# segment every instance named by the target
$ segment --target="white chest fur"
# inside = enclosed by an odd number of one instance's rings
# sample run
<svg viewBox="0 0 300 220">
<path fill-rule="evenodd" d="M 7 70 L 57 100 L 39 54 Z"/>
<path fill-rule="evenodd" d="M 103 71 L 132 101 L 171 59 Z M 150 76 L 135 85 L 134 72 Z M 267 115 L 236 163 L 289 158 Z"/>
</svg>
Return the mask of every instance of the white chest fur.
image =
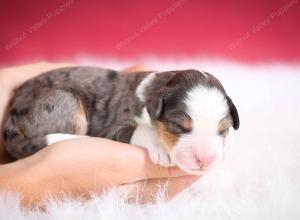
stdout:
<svg viewBox="0 0 300 220">
<path fill-rule="evenodd" d="M 152 126 L 150 118 L 146 109 L 144 107 L 141 117 L 139 117 L 135 119 L 138 125 L 135 131 L 134 132 L 130 142 L 130 144 L 142 147 L 148 150 L 150 157 L 153 162 L 158 164 L 162 166 L 172 166 L 174 165 L 171 160 L 171 159 L 161 143 L 155 129 Z"/>
</svg>

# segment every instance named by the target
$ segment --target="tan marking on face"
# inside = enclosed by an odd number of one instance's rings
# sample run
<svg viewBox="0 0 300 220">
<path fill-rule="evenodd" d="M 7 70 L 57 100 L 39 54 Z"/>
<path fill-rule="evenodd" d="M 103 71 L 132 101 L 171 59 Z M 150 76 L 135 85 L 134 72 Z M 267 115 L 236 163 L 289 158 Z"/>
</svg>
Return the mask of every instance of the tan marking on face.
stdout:
<svg viewBox="0 0 300 220">
<path fill-rule="evenodd" d="M 74 116 L 75 116 L 76 125 L 75 134 L 80 135 L 85 135 L 87 133 L 88 125 L 88 124 L 85 111 L 83 106 L 80 100 L 78 100 L 78 110 L 76 111 Z"/>
<path fill-rule="evenodd" d="M 183 127 L 187 130 L 191 130 L 192 128 L 192 120 L 190 118 L 186 118 L 181 122 L 183 123 L 181 123 Z"/>
<path fill-rule="evenodd" d="M 167 151 L 170 152 L 175 145 L 178 140 L 178 135 L 172 133 L 168 131 L 168 130 L 165 125 L 161 122 L 156 122 L 157 132 L 162 143 Z"/>
<path fill-rule="evenodd" d="M 218 133 L 221 133 L 226 129 L 230 128 L 232 125 L 232 121 L 229 116 L 224 117 L 222 120 L 221 119 L 218 125 Z"/>
</svg>

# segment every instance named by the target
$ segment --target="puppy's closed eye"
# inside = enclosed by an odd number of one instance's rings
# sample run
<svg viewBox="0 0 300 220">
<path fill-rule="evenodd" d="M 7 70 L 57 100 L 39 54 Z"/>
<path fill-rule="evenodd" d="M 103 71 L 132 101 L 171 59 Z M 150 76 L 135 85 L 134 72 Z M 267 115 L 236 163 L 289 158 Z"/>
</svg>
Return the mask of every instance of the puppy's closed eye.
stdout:
<svg viewBox="0 0 300 220">
<path fill-rule="evenodd" d="M 168 129 L 172 132 L 176 134 L 183 134 L 189 132 L 189 130 L 184 127 L 183 127 L 181 123 L 172 121 L 168 121 L 167 124 Z"/>
<path fill-rule="evenodd" d="M 192 129 L 192 122 L 190 117 L 186 115 L 178 115 L 177 117 L 173 117 L 167 120 L 166 121 L 167 128 L 173 133 L 178 134 L 182 134 L 189 133 Z"/>
</svg>

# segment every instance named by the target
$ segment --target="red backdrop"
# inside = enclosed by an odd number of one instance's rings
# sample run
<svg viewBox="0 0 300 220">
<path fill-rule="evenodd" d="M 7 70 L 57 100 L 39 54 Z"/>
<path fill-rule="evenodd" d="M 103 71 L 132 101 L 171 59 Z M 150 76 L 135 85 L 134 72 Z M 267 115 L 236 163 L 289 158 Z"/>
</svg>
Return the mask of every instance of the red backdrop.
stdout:
<svg viewBox="0 0 300 220">
<path fill-rule="evenodd" d="M 300 60 L 300 0 L 253 0 L 245 1 L 235 0 L 225 1 L 173 0 L 159 0 L 145 1 L 137 0 L 117 1 L 109 0 L 105 1 L 95 0 L 53 0 L 49 1 L 31 0 L 24 1 L 10 0 L 0 0 L 0 65 L 9 65 L 14 63 L 35 61 L 41 59 L 53 60 L 70 59 L 83 55 L 101 57 L 134 58 L 149 55 L 164 57 L 201 56 L 234 59 L 250 62 L 278 61 L 285 61 L 292 62 Z"/>
</svg>

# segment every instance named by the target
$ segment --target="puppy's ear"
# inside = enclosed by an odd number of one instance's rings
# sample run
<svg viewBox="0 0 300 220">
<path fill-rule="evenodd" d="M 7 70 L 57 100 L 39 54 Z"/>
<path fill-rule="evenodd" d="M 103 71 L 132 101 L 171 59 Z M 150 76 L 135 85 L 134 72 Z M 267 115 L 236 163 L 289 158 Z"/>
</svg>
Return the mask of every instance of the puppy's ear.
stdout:
<svg viewBox="0 0 300 220">
<path fill-rule="evenodd" d="M 233 122 L 233 127 L 236 131 L 238 129 L 240 124 L 238 112 L 230 97 L 226 95 L 227 102 L 229 106 L 230 115 L 231 115 Z"/>
<path fill-rule="evenodd" d="M 164 107 L 168 102 L 169 98 L 176 92 L 177 88 L 175 88 L 163 87 L 158 90 L 154 94 L 151 98 L 151 99 L 146 101 L 146 106 L 151 119 L 159 119 L 163 113 Z"/>
<path fill-rule="evenodd" d="M 176 74 L 176 72 L 165 72 L 163 73 L 157 73 L 156 76 L 151 82 L 145 89 L 144 93 L 145 99 L 145 105 L 151 119 L 154 120 L 159 119 L 163 112 L 163 107 L 167 97 L 171 94 L 171 88 L 169 88 L 168 84 L 173 78 Z"/>
<path fill-rule="evenodd" d="M 157 95 L 159 96 L 153 97 L 149 100 L 146 101 L 146 107 L 150 117 L 153 121 L 153 119 L 157 119 L 161 116 L 163 109 L 163 96 L 161 95 Z"/>
</svg>

